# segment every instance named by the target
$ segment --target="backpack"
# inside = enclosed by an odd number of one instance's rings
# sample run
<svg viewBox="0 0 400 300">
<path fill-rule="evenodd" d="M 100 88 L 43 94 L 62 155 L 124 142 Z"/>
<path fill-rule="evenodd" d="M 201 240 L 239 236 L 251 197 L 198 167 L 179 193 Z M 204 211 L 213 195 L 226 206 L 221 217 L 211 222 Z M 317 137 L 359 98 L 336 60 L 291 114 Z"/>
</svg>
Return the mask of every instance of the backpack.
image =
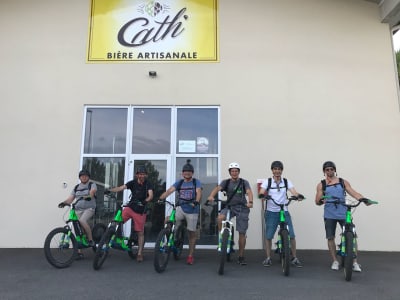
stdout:
<svg viewBox="0 0 400 300">
<path fill-rule="evenodd" d="M 268 192 L 271 188 L 272 182 L 272 178 L 268 178 L 268 185 L 266 189 L 267 194 Z M 284 184 L 286 191 L 286 196 L 287 198 L 288 184 L 288 180 L 285 178 L 283 178 Z"/>
<path fill-rule="evenodd" d="M 90 195 L 91 185 L 92 187 L 92 183 L 93 182 L 89 181 L 88 188 L 81 189 L 78 191 L 81 191 L 88 190 Z M 75 195 L 78 190 L 79 184 L 77 184 L 74 188 L 74 194 L 75 192 Z M 97 195 L 95 192 L 94 199 L 97 199 Z"/>
<path fill-rule="evenodd" d="M 344 179 L 339 177 L 339 182 L 341 186 L 342 187 L 344 192 L 344 196 L 346 195 L 346 191 L 344 181 Z M 321 179 L 322 187 L 323 195 L 325 195 L 326 185 L 327 187 L 326 181 L 324 178 L 322 181 Z"/>
<path fill-rule="evenodd" d="M 178 193 L 176 194 L 180 194 L 179 193 L 182 188 L 181 188 L 184 181 L 184 179 L 181 179 L 179 182 L 177 187 L 176 190 Z M 194 198 L 191 200 L 195 200 L 196 198 L 196 191 L 197 187 L 196 182 L 197 184 L 196 179 L 197 178 L 193 178 L 194 192 Z"/>
</svg>

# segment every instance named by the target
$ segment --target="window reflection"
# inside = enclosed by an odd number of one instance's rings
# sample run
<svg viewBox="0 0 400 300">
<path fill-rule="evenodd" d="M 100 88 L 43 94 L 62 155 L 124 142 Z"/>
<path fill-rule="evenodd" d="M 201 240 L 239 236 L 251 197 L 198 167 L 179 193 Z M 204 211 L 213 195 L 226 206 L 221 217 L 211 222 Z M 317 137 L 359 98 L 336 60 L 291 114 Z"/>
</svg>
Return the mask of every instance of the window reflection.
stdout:
<svg viewBox="0 0 400 300">
<path fill-rule="evenodd" d="M 126 150 L 126 139 L 127 117 L 127 108 L 88 108 L 86 112 L 85 134 L 84 145 L 84 154 L 125 154 Z"/>
<path fill-rule="evenodd" d="M 179 153 L 213 154 L 218 154 L 218 110 L 214 108 L 179 108 L 177 111 L 177 147 L 176 152 Z"/>
<path fill-rule="evenodd" d="M 133 127 L 132 153 L 139 154 L 170 154 L 171 123 L 171 109 L 167 108 L 166 109 L 160 108 L 134 108 Z"/>
<path fill-rule="evenodd" d="M 107 197 L 104 193 L 106 188 L 118 186 L 124 183 L 125 162 L 125 158 L 121 157 L 104 157 L 100 158 L 83 158 L 83 168 L 89 170 L 91 176 L 90 180 L 96 183 L 97 187 L 97 196 L 96 203 L 97 205 L 95 218 L 97 222 L 101 222 L 107 224 L 112 219 L 119 204 L 117 202 L 122 202 L 123 193 L 117 193 L 117 199 Z"/>
</svg>

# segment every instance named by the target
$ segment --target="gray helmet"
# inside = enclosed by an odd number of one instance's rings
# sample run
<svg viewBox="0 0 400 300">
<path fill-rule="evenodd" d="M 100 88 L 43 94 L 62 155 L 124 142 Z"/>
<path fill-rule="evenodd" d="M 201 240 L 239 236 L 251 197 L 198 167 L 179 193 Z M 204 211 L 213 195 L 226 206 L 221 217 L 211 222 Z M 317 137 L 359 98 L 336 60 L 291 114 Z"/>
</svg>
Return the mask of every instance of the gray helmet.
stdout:
<svg viewBox="0 0 400 300">
<path fill-rule="evenodd" d="M 194 172 L 194 168 L 192 164 L 190 164 L 191 160 L 189 159 L 187 159 L 186 164 L 183 166 L 182 171 L 183 172 L 187 171 Z"/>
<path fill-rule="evenodd" d="M 85 175 L 89 177 L 90 179 L 90 174 L 88 170 L 84 169 L 82 169 L 79 173 L 78 177 L 84 176 Z"/>
<path fill-rule="evenodd" d="M 144 166 L 138 166 L 136 172 L 136 174 L 140 173 L 144 173 L 147 174 L 147 172 Z"/>
<path fill-rule="evenodd" d="M 332 167 L 336 173 L 336 166 L 334 162 L 330 161 L 326 161 L 325 163 L 324 161 L 323 168 L 322 168 L 324 172 L 326 168 Z"/>
<path fill-rule="evenodd" d="M 284 166 L 283 168 L 283 163 L 280 161 L 273 161 L 271 165 L 271 170 L 275 168 L 279 168 L 283 170 Z"/>
</svg>

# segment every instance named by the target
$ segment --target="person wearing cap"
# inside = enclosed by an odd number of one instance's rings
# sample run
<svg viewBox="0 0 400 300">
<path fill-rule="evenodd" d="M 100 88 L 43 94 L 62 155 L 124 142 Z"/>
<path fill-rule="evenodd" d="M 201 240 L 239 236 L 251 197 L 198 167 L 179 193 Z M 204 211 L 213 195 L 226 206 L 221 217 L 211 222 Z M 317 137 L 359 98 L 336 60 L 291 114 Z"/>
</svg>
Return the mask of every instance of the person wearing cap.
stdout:
<svg viewBox="0 0 400 300">
<path fill-rule="evenodd" d="M 337 177 L 335 163 L 331 161 L 327 161 L 323 163 L 322 169 L 325 177 L 325 179 L 318 183 L 315 201 L 317 205 L 324 205 L 324 221 L 328 248 L 332 261 L 331 270 L 339 270 L 340 265 L 337 259 L 335 240 L 335 236 L 337 224 L 343 227 L 346 217 L 346 207 L 343 205 L 338 205 L 334 203 L 325 203 L 325 200 L 321 199 L 324 196 L 333 196 L 345 201 L 346 192 L 354 198 L 358 200 L 364 198 L 361 194 L 354 190 L 347 180 Z M 355 258 L 353 261 L 353 271 L 357 272 L 361 272 L 361 266 Z"/>
<path fill-rule="evenodd" d="M 305 199 L 303 195 L 297 192 L 291 181 L 281 176 L 284 168 L 282 161 L 273 161 L 271 164 L 272 177 L 263 181 L 260 188 L 259 195 L 259 199 L 264 199 L 266 191 L 277 203 L 282 204 L 287 203 L 287 190 L 294 196 L 298 197 L 299 200 Z M 266 267 L 270 267 L 272 264 L 271 256 L 272 240 L 279 224 L 279 217 L 280 207 L 271 201 L 267 201 L 267 204 L 265 208 L 264 218 L 265 224 L 265 245 L 266 257 L 262 264 Z M 285 206 L 285 216 L 289 229 L 291 253 L 292 254 L 291 263 L 293 266 L 302 267 L 302 264 L 297 257 L 296 243 L 294 227 L 292 221 L 292 219 L 287 206 Z"/>
<path fill-rule="evenodd" d="M 189 239 L 189 251 L 186 263 L 192 265 L 194 262 L 193 254 L 195 249 L 197 224 L 199 213 L 199 206 L 202 194 L 202 188 L 200 180 L 193 177 L 194 172 L 194 168 L 189 158 L 182 169 L 182 174 L 183 180 L 178 180 L 160 196 L 159 200 L 165 200 L 168 196 L 177 191 L 177 201 L 175 202 L 177 206 L 176 211 L 176 223 L 179 227 L 183 220 L 186 220 Z"/>
<path fill-rule="evenodd" d="M 92 232 L 90 226 L 88 222 L 93 216 L 95 212 L 96 204 L 95 195 L 97 190 L 97 186 L 94 182 L 90 182 L 90 172 L 84 169 L 79 172 L 78 176 L 80 181 L 80 183 L 74 187 L 67 199 L 62 202 L 58 205 L 61 208 L 72 203 L 76 199 L 82 199 L 85 201 L 80 201 L 76 203 L 75 210 L 77 215 L 80 223 L 84 230 L 87 236 L 88 240 L 89 246 L 95 246 L 93 239 Z M 77 259 L 82 259 L 83 255 L 79 249 Z"/>
<path fill-rule="evenodd" d="M 144 166 L 138 166 L 136 173 L 136 178 L 128 182 L 123 185 L 109 189 L 109 191 L 114 192 L 119 192 L 124 190 L 128 188 L 131 192 L 130 200 L 126 207 L 123 209 L 122 214 L 123 221 L 126 222 L 130 219 L 132 219 L 134 225 L 132 230 L 136 231 L 138 235 L 138 253 L 136 258 L 137 262 L 142 262 L 144 258 L 143 254 L 144 242 L 144 228 L 146 220 L 146 207 L 148 202 L 152 201 L 153 197 L 153 188 L 150 182 L 146 178 L 147 172 Z"/>
<path fill-rule="evenodd" d="M 239 249 L 238 264 L 243 265 L 247 264 L 244 257 L 244 252 L 246 244 L 246 233 L 248 228 L 250 208 L 253 208 L 253 194 L 250 185 L 248 181 L 239 177 L 240 171 L 240 165 L 236 162 L 231 162 L 228 167 L 230 178 L 224 180 L 212 190 L 207 200 L 212 202 L 219 191 L 227 192 L 227 202 L 229 202 L 231 206 L 231 218 L 236 217 L 236 229 L 239 233 L 239 240 L 238 238 Z M 218 230 L 221 231 L 222 225 L 222 221 L 226 220 L 227 210 L 226 206 L 225 208 L 221 210 L 218 216 Z"/>
</svg>

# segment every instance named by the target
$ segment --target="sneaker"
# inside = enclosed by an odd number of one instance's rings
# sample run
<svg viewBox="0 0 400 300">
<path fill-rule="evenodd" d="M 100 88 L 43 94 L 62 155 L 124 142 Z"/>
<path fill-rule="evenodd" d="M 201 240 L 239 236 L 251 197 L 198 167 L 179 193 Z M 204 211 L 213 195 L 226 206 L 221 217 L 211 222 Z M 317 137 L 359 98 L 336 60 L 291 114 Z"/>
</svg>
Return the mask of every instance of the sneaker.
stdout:
<svg viewBox="0 0 400 300">
<path fill-rule="evenodd" d="M 186 263 L 190 265 L 193 265 L 194 261 L 194 260 L 193 256 L 189 255 L 187 258 Z"/>
<path fill-rule="evenodd" d="M 91 239 L 88 243 L 89 248 L 90 247 L 94 247 L 95 245 L 94 241 L 92 240 Z"/>
<path fill-rule="evenodd" d="M 295 266 L 301 268 L 299 267 L 303 267 L 303 266 L 300 261 L 297 257 L 293 257 L 291 261 L 291 264 Z"/>
<path fill-rule="evenodd" d="M 142 262 L 143 260 L 144 259 L 142 254 L 138 254 L 136 258 L 137 262 Z"/>
<path fill-rule="evenodd" d="M 247 265 L 247 262 L 246 262 L 244 257 L 240 257 L 239 255 L 237 263 L 241 265 Z"/>
<path fill-rule="evenodd" d="M 363 271 L 361 269 L 361 265 L 356 262 L 353 263 L 353 268 L 352 268 L 354 272 L 359 272 Z"/>
<path fill-rule="evenodd" d="M 331 266 L 331 269 L 334 270 L 339 270 L 339 262 L 338 261 L 334 261 Z"/>
<path fill-rule="evenodd" d="M 272 264 L 272 262 L 270 258 L 269 257 L 267 258 L 262 262 L 264 267 L 270 267 Z"/>
<path fill-rule="evenodd" d="M 84 257 L 83 253 L 77 253 L 75 260 L 80 260 L 84 259 Z"/>
</svg>

